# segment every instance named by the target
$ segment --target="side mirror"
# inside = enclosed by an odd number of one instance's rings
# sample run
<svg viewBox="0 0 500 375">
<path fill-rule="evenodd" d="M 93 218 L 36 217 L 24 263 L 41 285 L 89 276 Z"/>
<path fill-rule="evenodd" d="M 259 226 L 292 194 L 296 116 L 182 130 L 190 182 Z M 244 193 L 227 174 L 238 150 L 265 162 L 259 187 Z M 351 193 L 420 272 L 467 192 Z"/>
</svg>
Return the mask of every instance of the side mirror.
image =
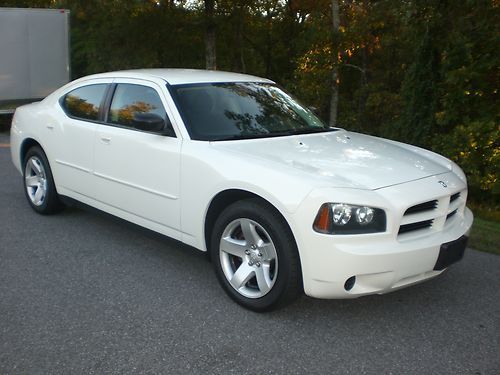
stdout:
<svg viewBox="0 0 500 375">
<path fill-rule="evenodd" d="M 167 118 L 162 134 L 166 135 L 167 136 L 175 138 L 176 136 L 175 132 L 171 123 L 169 119 Z"/>
<path fill-rule="evenodd" d="M 160 133 L 164 131 L 165 127 L 165 122 L 163 118 L 157 114 L 153 113 L 135 113 L 133 118 L 132 123 L 135 128 L 139 130 L 154 132 Z"/>
</svg>

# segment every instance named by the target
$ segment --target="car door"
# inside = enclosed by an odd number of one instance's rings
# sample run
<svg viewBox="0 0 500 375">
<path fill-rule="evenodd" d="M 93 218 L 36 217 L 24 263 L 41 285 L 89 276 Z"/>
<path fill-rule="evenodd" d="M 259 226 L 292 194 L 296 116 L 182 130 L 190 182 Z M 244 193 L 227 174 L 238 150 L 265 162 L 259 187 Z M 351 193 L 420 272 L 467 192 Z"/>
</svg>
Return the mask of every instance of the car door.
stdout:
<svg viewBox="0 0 500 375">
<path fill-rule="evenodd" d="M 51 134 L 51 143 L 48 147 L 53 153 L 54 162 L 53 168 L 58 187 L 87 196 L 91 195 L 93 188 L 93 167 L 94 139 L 97 125 L 101 118 L 101 112 L 107 90 L 110 84 L 109 80 L 96 80 L 80 84 L 61 97 L 58 104 L 61 112 L 54 121 L 47 123 L 47 127 Z"/>
<path fill-rule="evenodd" d="M 94 150 L 95 199 L 121 211 L 126 218 L 160 231 L 175 238 L 179 238 L 180 220 L 180 183 L 179 179 L 180 165 L 181 139 L 176 137 L 174 132 L 169 135 L 156 131 L 139 130 L 134 122 L 137 115 L 152 114 L 161 117 L 168 123 L 172 117 L 161 87 L 154 82 L 130 79 L 116 79 L 112 89 L 112 95 L 109 100 L 109 109 L 105 115 L 105 123 L 97 126 Z M 135 219 L 128 216 L 133 215 Z"/>
</svg>

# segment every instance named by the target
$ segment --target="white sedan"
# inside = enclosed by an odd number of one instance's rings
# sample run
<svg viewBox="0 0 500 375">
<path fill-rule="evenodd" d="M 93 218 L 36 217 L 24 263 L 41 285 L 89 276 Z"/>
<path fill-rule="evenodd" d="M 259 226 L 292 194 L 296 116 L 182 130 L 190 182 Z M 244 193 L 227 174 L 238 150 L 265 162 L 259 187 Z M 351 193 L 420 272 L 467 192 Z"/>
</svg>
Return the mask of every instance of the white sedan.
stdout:
<svg viewBox="0 0 500 375">
<path fill-rule="evenodd" d="M 242 74 L 196 70 L 153 69 L 114 72 L 85 77 L 66 85 L 39 102 L 17 108 L 11 128 L 12 161 L 24 177 L 25 193 L 31 207 L 40 214 L 53 214 L 63 207 L 62 201 L 76 200 L 180 241 L 210 254 L 219 281 L 230 297 L 245 307 L 258 311 L 269 310 L 288 303 L 301 293 L 318 298 L 351 298 L 369 294 L 381 294 L 434 277 L 462 258 L 473 219 L 471 211 L 466 207 L 467 185 L 464 173 L 452 161 L 429 151 L 409 145 L 326 126 L 311 112 L 270 80 Z"/>
</svg>

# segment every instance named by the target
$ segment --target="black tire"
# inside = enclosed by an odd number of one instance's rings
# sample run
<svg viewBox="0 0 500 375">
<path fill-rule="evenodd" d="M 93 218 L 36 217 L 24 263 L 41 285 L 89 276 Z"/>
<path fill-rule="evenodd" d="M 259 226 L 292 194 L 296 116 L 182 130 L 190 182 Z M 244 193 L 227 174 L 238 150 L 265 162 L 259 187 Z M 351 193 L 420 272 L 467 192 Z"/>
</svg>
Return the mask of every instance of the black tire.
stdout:
<svg viewBox="0 0 500 375">
<path fill-rule="evenodd" d="M 272 207 L 258 199 L 247 199 L 235 203 L 227 207 L 220 215 L 214 224 L 210 246 L 210 253 L 217 277 L 224 290 L 237 303 L 251 310 L 259 312 L 270 311 L 288 304 L 295 300 L 303 290 L 299 255 L 295 241 L 289 226 L 281 215 Z M 266 238 L 270 236 L 276 256 L 276 273 L 273 277 L 274 283 L 266 294 L 262 296 L 250 298 L 244 295 L 233 287 L 224 273 L 221 246 L 222 237 L 225 231 L 240 219 L 247 219 L 259 225 L 260 229 L 264 229 Z M 258 289 L 257 293 L 261 292 L 255 275 L 253 288 Z M 251 288 L 251 279 L 242 287 L 246 289 Z M 247 255 L 239 264 L 246 262 L 251 258 Z M 244 247 L 248 247 L 248 241 L 246 241 Z"/>
<path fill-rule="evenodd" d="M 23 161 L 23 182 L 25 195 L 31 207 L 39 214 L 48 215 L 56 213 L 62 210 L 64 206 L 61 202 L 55 186 L 50 166 L 46 156 L 44 152 L 40 146 L 32 146 L 27 152 Z M 37 205 L 30 196 L 29 189 L 27 185 L 27 163 L 31 160 L 38 160 L 43 170 L 42 176 L 43 175 L 45 183 L 45 193 L 42 201 Z"/>
</svg>

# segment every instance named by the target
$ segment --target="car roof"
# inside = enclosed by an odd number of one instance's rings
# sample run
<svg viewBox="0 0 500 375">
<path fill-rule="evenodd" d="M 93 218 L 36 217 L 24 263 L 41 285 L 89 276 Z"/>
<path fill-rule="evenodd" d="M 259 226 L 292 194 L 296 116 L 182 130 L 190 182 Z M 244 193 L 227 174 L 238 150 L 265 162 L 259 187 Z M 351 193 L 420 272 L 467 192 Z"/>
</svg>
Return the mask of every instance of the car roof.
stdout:
<svg viewBox="0 0 500 375">
<path fill-rule="evenodd" d="M 85 79 L 94 78 L 159 78 L 164 80 L 168 83 L 174 85 L 180 84 L 203 83 L 232 82 L 259 82 L 274 83 L 273 81 L 259 77 L 245 74 L 220 71 L 195 69 L 137 69 L 133 70 L 126 70 L 97 74 L 85 77 Z"/>
</svg>

